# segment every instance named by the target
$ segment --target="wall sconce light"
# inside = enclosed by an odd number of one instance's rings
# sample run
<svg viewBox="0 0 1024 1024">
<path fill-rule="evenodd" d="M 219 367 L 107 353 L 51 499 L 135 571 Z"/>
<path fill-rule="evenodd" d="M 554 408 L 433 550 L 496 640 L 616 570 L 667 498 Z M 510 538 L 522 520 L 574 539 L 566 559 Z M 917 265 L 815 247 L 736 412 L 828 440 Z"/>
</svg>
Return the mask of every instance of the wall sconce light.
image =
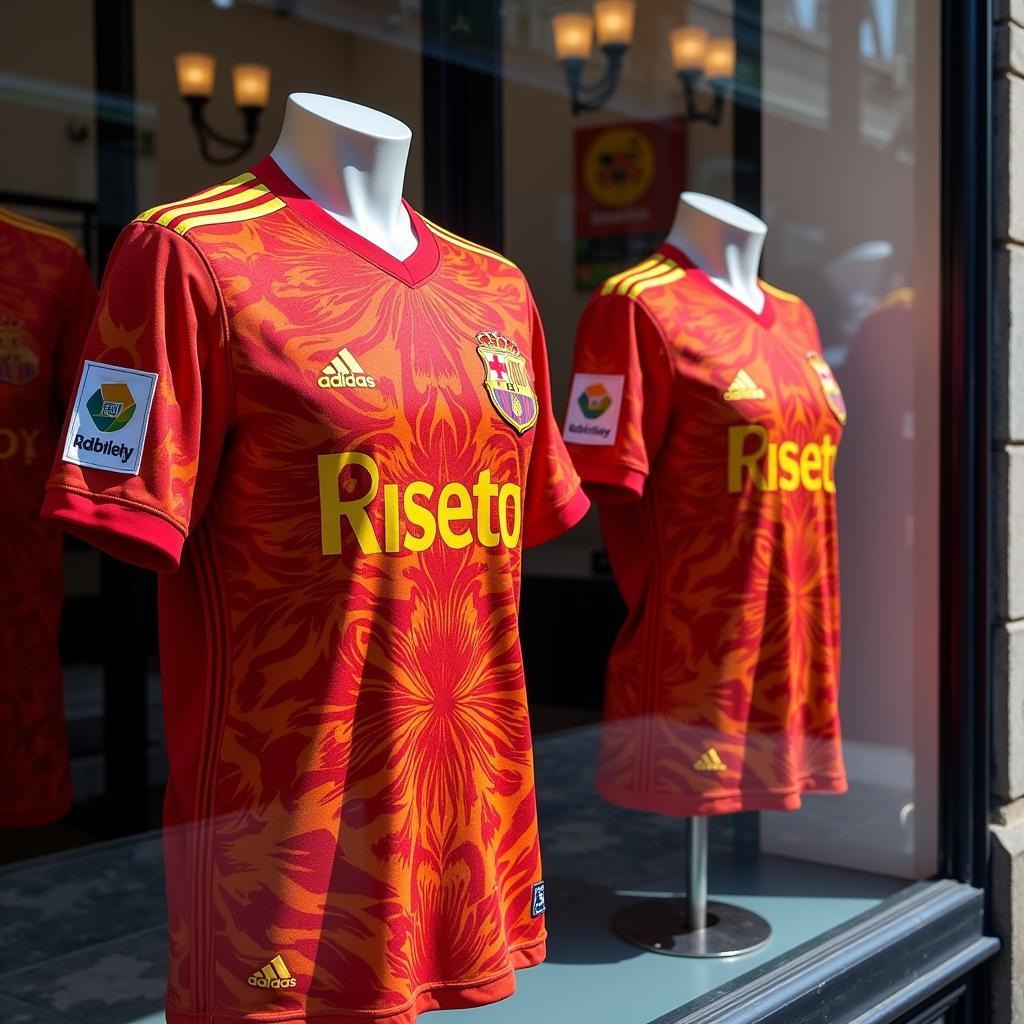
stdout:
<svg viewBox="0 0 1024 1024">
<path fill-rule="evenodd" d="M 213 92 L 216 67 L 215 58 L 209 54 L 191 52 L 178 54 L 175 58 L 177 81 L 179 94 L 189 107 L 191 122 L 196 132 L 202 157 L 211 164 L 222 165 L 234 162 L 251 148 L 255 139 L 261 113 L 268 106 L 271 71 L 265 64 L 237 64 L 232 69 L 234 101 L 243 117 L 245 135 L 243 139 L 236 139 L 223 135 L 210 126 L 205 119 L 205 107 Z M 210 150 L 211 141 L 226 149 L 228 153 L 218 156 L 213 155 Z"/>
<path fill-rule="evenodd" d="M 726 37 L 709 38 L 707 30 L 694 26 L 684 26 L 671 30 L 669 38 L 673 66 L 682 85 L 687 119 L 691 121 L 705 121 L 713 125 L 719 124 L 722 113 L 725 91 L 735 75 L 736 63 L 736 45 L 733 39 Z M 707 81 L 711 92 L 711 103 L 702 107 L 699 98 L 698 86 L 702 79 Z"/>
<path fill-rule="evenodd" d="M 634 0 L 598 0 L 593 5 L 593 15 L 580 12 L 567 12 L 554 16 L 552 23 L 556 56 L 564 68 L 572 102 L 573 113 L 599 109 L 611 98 L 617 86 L 625 54 L 632 42 L 636 6 Z M 595 34 L 599 46 L 605 54 L 607 65 L 604 73 L 598 81 L 586 86 L 582 79 L 584 67 L 591 56 Z"/>
</svg>

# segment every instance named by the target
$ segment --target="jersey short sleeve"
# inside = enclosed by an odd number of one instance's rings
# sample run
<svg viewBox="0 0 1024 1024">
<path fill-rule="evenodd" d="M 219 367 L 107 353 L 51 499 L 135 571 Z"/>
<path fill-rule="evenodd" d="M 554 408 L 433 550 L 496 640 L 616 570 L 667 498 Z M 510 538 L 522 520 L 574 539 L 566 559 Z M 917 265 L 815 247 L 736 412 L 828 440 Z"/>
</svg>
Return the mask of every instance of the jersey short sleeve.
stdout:
<svg viewBox="0 0 1024 1024">
<path fill-rule="evenodd" d="M 44 502 L 43 515 L 110 554 L 149 569 L 170 570 L 178 566 L 185 539 L 200 518 L 211 489 L 231 411 L 225 320 L 219 293 L 204 259 L 187 239 L 159 225 L 135 223 L 124 229 L 113 251 L 99 296 L 97 311 L 84 345 L 82 360 Z"/>
<path fill-rule="evenodd" d="M 572 527 L 584 516 L 590 504 L 581 487 L 581 482 L 559 433 L 553 413 L 547 355 L 543 330 L 538 312 L 531 296 L 531 357 L 538 408 L 536 431 L 527 472 L 524 508 L 524 546 L 531 547 L 544 543 Z"/>
<path fill-rule="evenodd" d="M 631 500 L 642 495 L 645 482 L 661 444 L 670 415 L 673 373 L 661 332 L 638 300 L 615 293 L 602 295 L 599 290 L 589 301 L 577 329 L 572 378 L 563 435 L 569 452 L 588 494 L 599 501 Z"/>
</svg>

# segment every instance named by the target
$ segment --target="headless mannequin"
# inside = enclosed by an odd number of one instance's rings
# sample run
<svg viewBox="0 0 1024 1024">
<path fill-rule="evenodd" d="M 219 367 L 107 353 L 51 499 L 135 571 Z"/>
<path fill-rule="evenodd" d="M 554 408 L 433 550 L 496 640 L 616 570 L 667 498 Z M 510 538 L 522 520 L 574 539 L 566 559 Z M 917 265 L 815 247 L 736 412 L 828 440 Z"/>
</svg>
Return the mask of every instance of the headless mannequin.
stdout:
<svg viewBox="0 0 1024 1024">
<path fill-rule="evenodd" d="M 708 957 L 731 956 L 762 947 L 771 935 L 771 925 L 758 915 L 737 906 L 708 899 L 708 817 L 687 818 L 688 884 L 686 900 L 658 898 L 627 906 L 618 912 L 612 925 L 619 935 L 644 949 L 679 956 Z M 702 194 L 684 191 L 680 197 L 675 218 L 666 242 L 686 255 L 716 286 L 758 314 L 764 309 L 765 296 L 760 287 L 757 274 L 767 227 L 764 222 L 731 203 Z"/>
<path fill-rule="evenodd" d="M 402 201 L 405 170 L 412 136 L 409 127 L 391 116 L 348 101 L 310 93 L 295 93 L 288 96 L 282 131 L 271 155 L 284 174 L 334 219 L 399 260 L 405 260 L 417 249 L 418 240 Z"/>
<path fill-rule="evenodd" d="M 694 192 L 683 192 L 680 196 L 674 221 L 666 242 L 684 253 L 704 272 L 714 284 L 758 314 L 764 309 L 765 297 L 758 283 L 758 273 L 767 227 L 763 221 L 739 207 L 720 199 Z"/>
</svg>

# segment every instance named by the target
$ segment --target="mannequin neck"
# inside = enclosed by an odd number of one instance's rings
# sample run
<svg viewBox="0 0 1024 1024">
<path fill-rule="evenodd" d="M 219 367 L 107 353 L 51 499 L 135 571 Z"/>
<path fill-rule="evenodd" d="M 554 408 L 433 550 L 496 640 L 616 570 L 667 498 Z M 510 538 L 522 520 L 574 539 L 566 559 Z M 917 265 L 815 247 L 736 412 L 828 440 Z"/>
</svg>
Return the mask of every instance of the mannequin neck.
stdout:
<svg viewBox="0 0 1024 1024">
<path fill-rule="evenodd" d="M 758 314 L 764 309 L 765 297 L 758 280 L 758 273 L 767 227 L 763 221 L 731 203 L 698 193 L 684 192 L 681 196 L 667 243 L 685 253 L 709 278 L 714 284 Z"/>
<path fill-rule="evenodd" d="M 419 242 L 401 198 L 412 132 L 397 119 L 366 107 L 334 98 L 300 93 L 288 97 L 281 134 L 271 155 L 286 176 L 333 218 L 396 258 L 403 260 L 414 252 Z"/>
</svg>

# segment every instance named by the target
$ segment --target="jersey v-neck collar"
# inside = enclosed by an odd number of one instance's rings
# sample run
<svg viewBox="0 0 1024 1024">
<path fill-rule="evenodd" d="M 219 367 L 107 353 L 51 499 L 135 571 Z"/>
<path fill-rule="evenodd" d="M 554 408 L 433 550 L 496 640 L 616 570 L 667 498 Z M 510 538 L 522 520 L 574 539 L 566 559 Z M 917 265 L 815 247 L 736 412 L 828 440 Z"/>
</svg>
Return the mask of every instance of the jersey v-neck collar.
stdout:
<svg viewBox="0 0 1024 1024">
<path fill-rule="evenodd" d="M 283 171 L 271 156 L 267 155 L 250 171 L 259 179 L 297 215 L 362 258 L 411 287 L 422 285 L 432 277 L 440 264 L 440 250 L 433 233 L 403 197 L 402 202 L 409 216 L 411 225 L 417 237 L 417 248 L 404 260 L 400 260 L 338 221 L 301 190 Z"/>
<path fill-rule="evenodd" d="M 775 319 L 775 310 L 772 298 L 768 290 L 764 288 L 764 282 L 758 278 L 764 297 L 764 303 L 760 314 L 718 285 L 683 252 L 670 244 L 665 243 L 659 248 L 659 253 L 673 260 L 685 271 L 688 278 L 693 278 L 727 303 L 734 307 L 766 329 L 770 328 Z"/>
</svg>

